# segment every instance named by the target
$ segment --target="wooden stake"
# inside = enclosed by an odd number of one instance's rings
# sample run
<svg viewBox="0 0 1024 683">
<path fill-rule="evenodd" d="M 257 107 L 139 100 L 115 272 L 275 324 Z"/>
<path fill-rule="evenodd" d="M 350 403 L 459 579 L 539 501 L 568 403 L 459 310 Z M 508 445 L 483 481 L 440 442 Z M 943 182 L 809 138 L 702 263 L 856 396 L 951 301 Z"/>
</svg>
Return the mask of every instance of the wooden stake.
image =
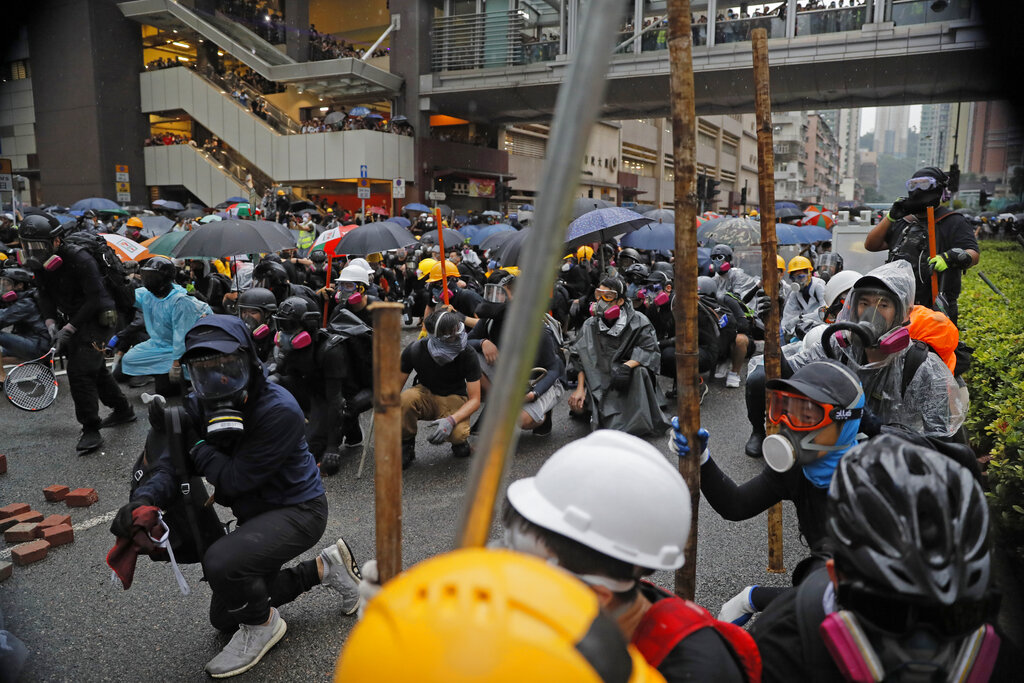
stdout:
<svg viewBox="0 0 1024 683">
<path fill-rule="evenodd" d="M 398 574 L 402 567 L 401 537 L 402 533 L 401 407 L 400 362 L 400 343 L 402 303 L 375 302 L 368 307 L 373 313 L 373 376 L 374 380 L 375 490 L 376 556 L 381 584 Z"/>
<path fill-rule="evenodd" d="M 765 335 L 764 362 L 766 379 L 779 378 L 781 371 L 779 288 L 779 277 L 777 267 L 777 243 L 775 226 L 774 166 L 769 67 L 767 47 L 767 30 L 762 28 L 752 30 L 753 59 L 757 132 L 760 218 L 761 222 L 762 282 L 771 304 Z M 782 552 L 782 515 L 781 502 L 770 508 L 768 512 L 768 572 L 781 573 L 785 571 Z M 766 432 L 772 434 L 778 431 L 777 426 L 768 423 Z"/>
<path fill-rule="evenodd" d="M 446 253 L 444 241 L 443 230 L 442 215 L 439 208 L 435 208 L 434 211 L 438 235 L 438 242 L 440 249 L 441 279 L 443 305 L 449 306 L 449 289 L 447 285 L 446 258 Z"/>
<path fill-rule="evenodd" d="M 692 445 L 698 443 L 697 433 L 700 427 L 700 408 L 698 359 L 697 250 L 696 223 L 696 125 L 690 4 L 689 0 L 670 0 L 668 4 L 670 74 L 674 171 L 675 246 L 673 313 L 676 332 L 677 411 L 680 429 Z M 675 592 L 683 598 L 692 600 L 695 594 L 700 478 L 699 454 L 695 452 L 689 457 L 679 458 L 679 470 L 687 484 L 691 497 L 691 525 L 684 553 L 684 565 L 675 572 Z"/>
<path fill-rule="evenodd" d="M 929 245 L 929 256 L 932 258 L 936 256 L 937 247 L 936 246 L 936 226 L 935 211 L 934 207 L 930 206 L 927 209 L 927 225 Z M 934 307 L 938 298 L 938 275 L 936 271 L 932 270 L 931 278 L 932 306 Z"/>
</svg>

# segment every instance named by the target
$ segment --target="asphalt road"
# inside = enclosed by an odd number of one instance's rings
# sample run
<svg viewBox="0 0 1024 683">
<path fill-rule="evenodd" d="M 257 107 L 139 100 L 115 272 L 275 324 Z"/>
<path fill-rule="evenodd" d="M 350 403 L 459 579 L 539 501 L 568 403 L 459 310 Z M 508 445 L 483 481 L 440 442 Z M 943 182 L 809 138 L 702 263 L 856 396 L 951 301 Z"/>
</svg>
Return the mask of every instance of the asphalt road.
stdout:
<svg viewBox="0 0 1024 683">
<path fill-rule="evenodd" d="M 104 557 L 114 541 L 107 528 L 115 510 L 127 500 L 130 469 L 144 442 L 147 420 L 105 431 L 106 445 L 98 452 L 78 458 L 73 448 L 79 434 L 66 382 L 61 378 L 61 393 L 54 406 L 36 415 L 19 411 L 4 400 L 0 405 L 0 451 L 7 456 L 9 471 L 0 477 L 0 504 L 25 501 L 44 514 L 68 511 L 64 504 L 44 503 L 42 489 L 51 484 L 96 488 L 100 502 L 87 509 L 71 510 L 76 542 L 52 550 L 45 560 L 27 567 L 15 567 L 13 577 L 0 584 L 0 604 L 8 629 L 25 641 L 31 652 L 23 681 L 206 681 L 203 667 L 227 641 L 208 624 L 209 590 L 195 565 L 182 568 L 194 592 L 181 596 L 168 565 L 141 559 L 130 591 L 113 584 Z M 403 554 L 406 567 L 451 548 L 470 463 L 450 457 L 449 445 L 431 446 L 421 437 L 414 466 L 404 474 Z M 256 668 L 238 680 L 310 681 L 328 679 L 355 618 L 342 616 L 337 595 L 320 586 L 280 610 L 289 627 L 286 638 Z M 723 520 L 701 500 L 697 570 L 697 601 L 714 611 L 746 584 L 788 585 L 790 576 L 767 574 L 767 537 L 765 516 L 738 523 Z M 361 562 L 372 557 L 374 549 L 373 479 L 372 454 L 362 478 L 357 478 L 359 451 L 349 455 L 340 473 L 325 480 L 331 514 L 321 547 L 344 535 Z M 741 389 L 726 389 L 720 380 L 714 381 L 702 408 L 702 423 L 712 434 L 712 452 L 718 463 L 739 482 L 757 474 L 761 465 L 741 454 L 748 433 Z M 511 470 L 511 479 L 532 475 L 555 449 L 587 433 L 588 427 L 569 420 L 565 404 L 556 409 L 553 432 L 546 437 L 523 434 Z M 806 552 L 797 535 L 792 506 L 786 506 L 784 517 L 785 566 L 791 570 Z M 671 586 L 673 575 L 664 571 L 653 578 L 664 586 Z M 127 390 L 142 418 L 140 395 L 144 390 Z M 9 550 L 0 542 L 0 559 L 9 559 Z M 666 453 L 664 437 L 651 441 Z M 317 547 L 300 559 L 316 556 Z"/>
</svg>

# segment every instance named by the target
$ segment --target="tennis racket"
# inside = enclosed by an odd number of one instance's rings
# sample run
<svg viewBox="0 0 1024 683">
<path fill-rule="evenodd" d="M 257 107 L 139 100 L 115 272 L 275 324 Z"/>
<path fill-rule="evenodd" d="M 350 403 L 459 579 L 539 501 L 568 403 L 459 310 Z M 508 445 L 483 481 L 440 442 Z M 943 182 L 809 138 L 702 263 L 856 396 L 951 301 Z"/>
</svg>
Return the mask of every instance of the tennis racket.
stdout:
<svg viewBox="0 0 1024 683">
<path fill-rule="evenodd" d="M 49 352 L 40 358 L 18 365 L 9 372 L 4 383 L 4 390 L 10 402 L 18 408 L 29 411 L 37 411 L 49 407 L 56 399 L 58 392 L 58 383 L 53 368 L 56 348 L 51 348 Z"/>
</svg>

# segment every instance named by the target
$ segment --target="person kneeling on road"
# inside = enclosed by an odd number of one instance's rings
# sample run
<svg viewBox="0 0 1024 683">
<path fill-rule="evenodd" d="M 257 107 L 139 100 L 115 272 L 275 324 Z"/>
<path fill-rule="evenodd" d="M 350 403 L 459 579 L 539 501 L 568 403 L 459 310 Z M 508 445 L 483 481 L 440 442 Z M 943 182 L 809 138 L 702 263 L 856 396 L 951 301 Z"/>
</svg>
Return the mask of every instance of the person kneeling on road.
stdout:
<svg viewBox="0 0 1024 683">
<path fill-rule="evenodd" d="M 51 339 L 37 301 L 33 273 L 27 269 L 13 267 L 0 269 L 0 330 L 10 328 L 8 332 L 0 332 L 0 356 L 10 356 L 27 361 L 44 355 L 51 346 Z M 4 370 L 0 363 L 0 382 L 4 379 Z"/>
<path fill-rule="evenodd" d="M 465 326 L 454 311 L 440 310 L 430 314 L 424 322 L 429 336 L 413 342 L 403 350 L 400 363 L 402 387 L 412 372 L 416 373 L 415 384 L 401 393 L 402 415 L 402 452 L 403 468 L 409 467 L 415 458 L 415 440 L 419 420 L 431 420 L 431 432 L 427 438 L 431 444 L 451 443 L 453 457 L 467 457 L 472 454 L 468 440 L 470 433 L 470 418 L 480 405 L 480 381 L 481 373 L 477 354 L 468 347 Z"/>
<path fill-rule="evenodd" d="M 287 628 L 276 608 L 291 601 L 317 584 L 325 583 L 342 594 L 344 614 L 354 614 L 358 607 L 358 566 L 343 538 L 325 549 L 316 558 L 282 570 L 282 566 L 318 542 L 326 527 L 328 502 L 315 463 L 305 441 L 304 417 L 293 397 L 284 388 L 267 382 L 247 327 L 238 317 L 214 314 L 198 321 L 186 334 L 184 359 L 195 390 L 183 402 L 197 439 L 189 455 L 192 470 L 215 487 L 215 501 L 230 508 L 239 522 L 236 529 L 210 545 L 202 560 L 203 569 L 212 591 L 209 620 L 218 630 L 235 633 L 223 650 L 205 666 L 211 677 L 231 677 L 252 668 L 283 636 Z M 138 527 L 133 527 L 133 510 L 143 506 L 167 507 L 181 494 L 168 451 L 155 462 L 153 475 L 133 492 L 131 501 L 120 509 L 110 528 L 117 537 L 132 538 Z"/>
</svg>

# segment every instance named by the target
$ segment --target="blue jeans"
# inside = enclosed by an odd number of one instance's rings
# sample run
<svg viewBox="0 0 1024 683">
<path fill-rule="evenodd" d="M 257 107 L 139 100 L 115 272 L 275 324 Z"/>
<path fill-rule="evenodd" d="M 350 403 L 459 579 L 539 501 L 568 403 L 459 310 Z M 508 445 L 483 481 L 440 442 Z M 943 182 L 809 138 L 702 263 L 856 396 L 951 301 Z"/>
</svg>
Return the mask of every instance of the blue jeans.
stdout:
<svg viewBox="0 0 1024 683">
<path fill-rule="evenodd" d="M 43 355 L 49 350 L 50 346 L 46 341 L 42 340 L 23 337 L 13 334 L 0 332 L 0 352 L 4 355 L 13 356 L 22 360 L 32 360 L 38 358 Z"/>
</svg>

